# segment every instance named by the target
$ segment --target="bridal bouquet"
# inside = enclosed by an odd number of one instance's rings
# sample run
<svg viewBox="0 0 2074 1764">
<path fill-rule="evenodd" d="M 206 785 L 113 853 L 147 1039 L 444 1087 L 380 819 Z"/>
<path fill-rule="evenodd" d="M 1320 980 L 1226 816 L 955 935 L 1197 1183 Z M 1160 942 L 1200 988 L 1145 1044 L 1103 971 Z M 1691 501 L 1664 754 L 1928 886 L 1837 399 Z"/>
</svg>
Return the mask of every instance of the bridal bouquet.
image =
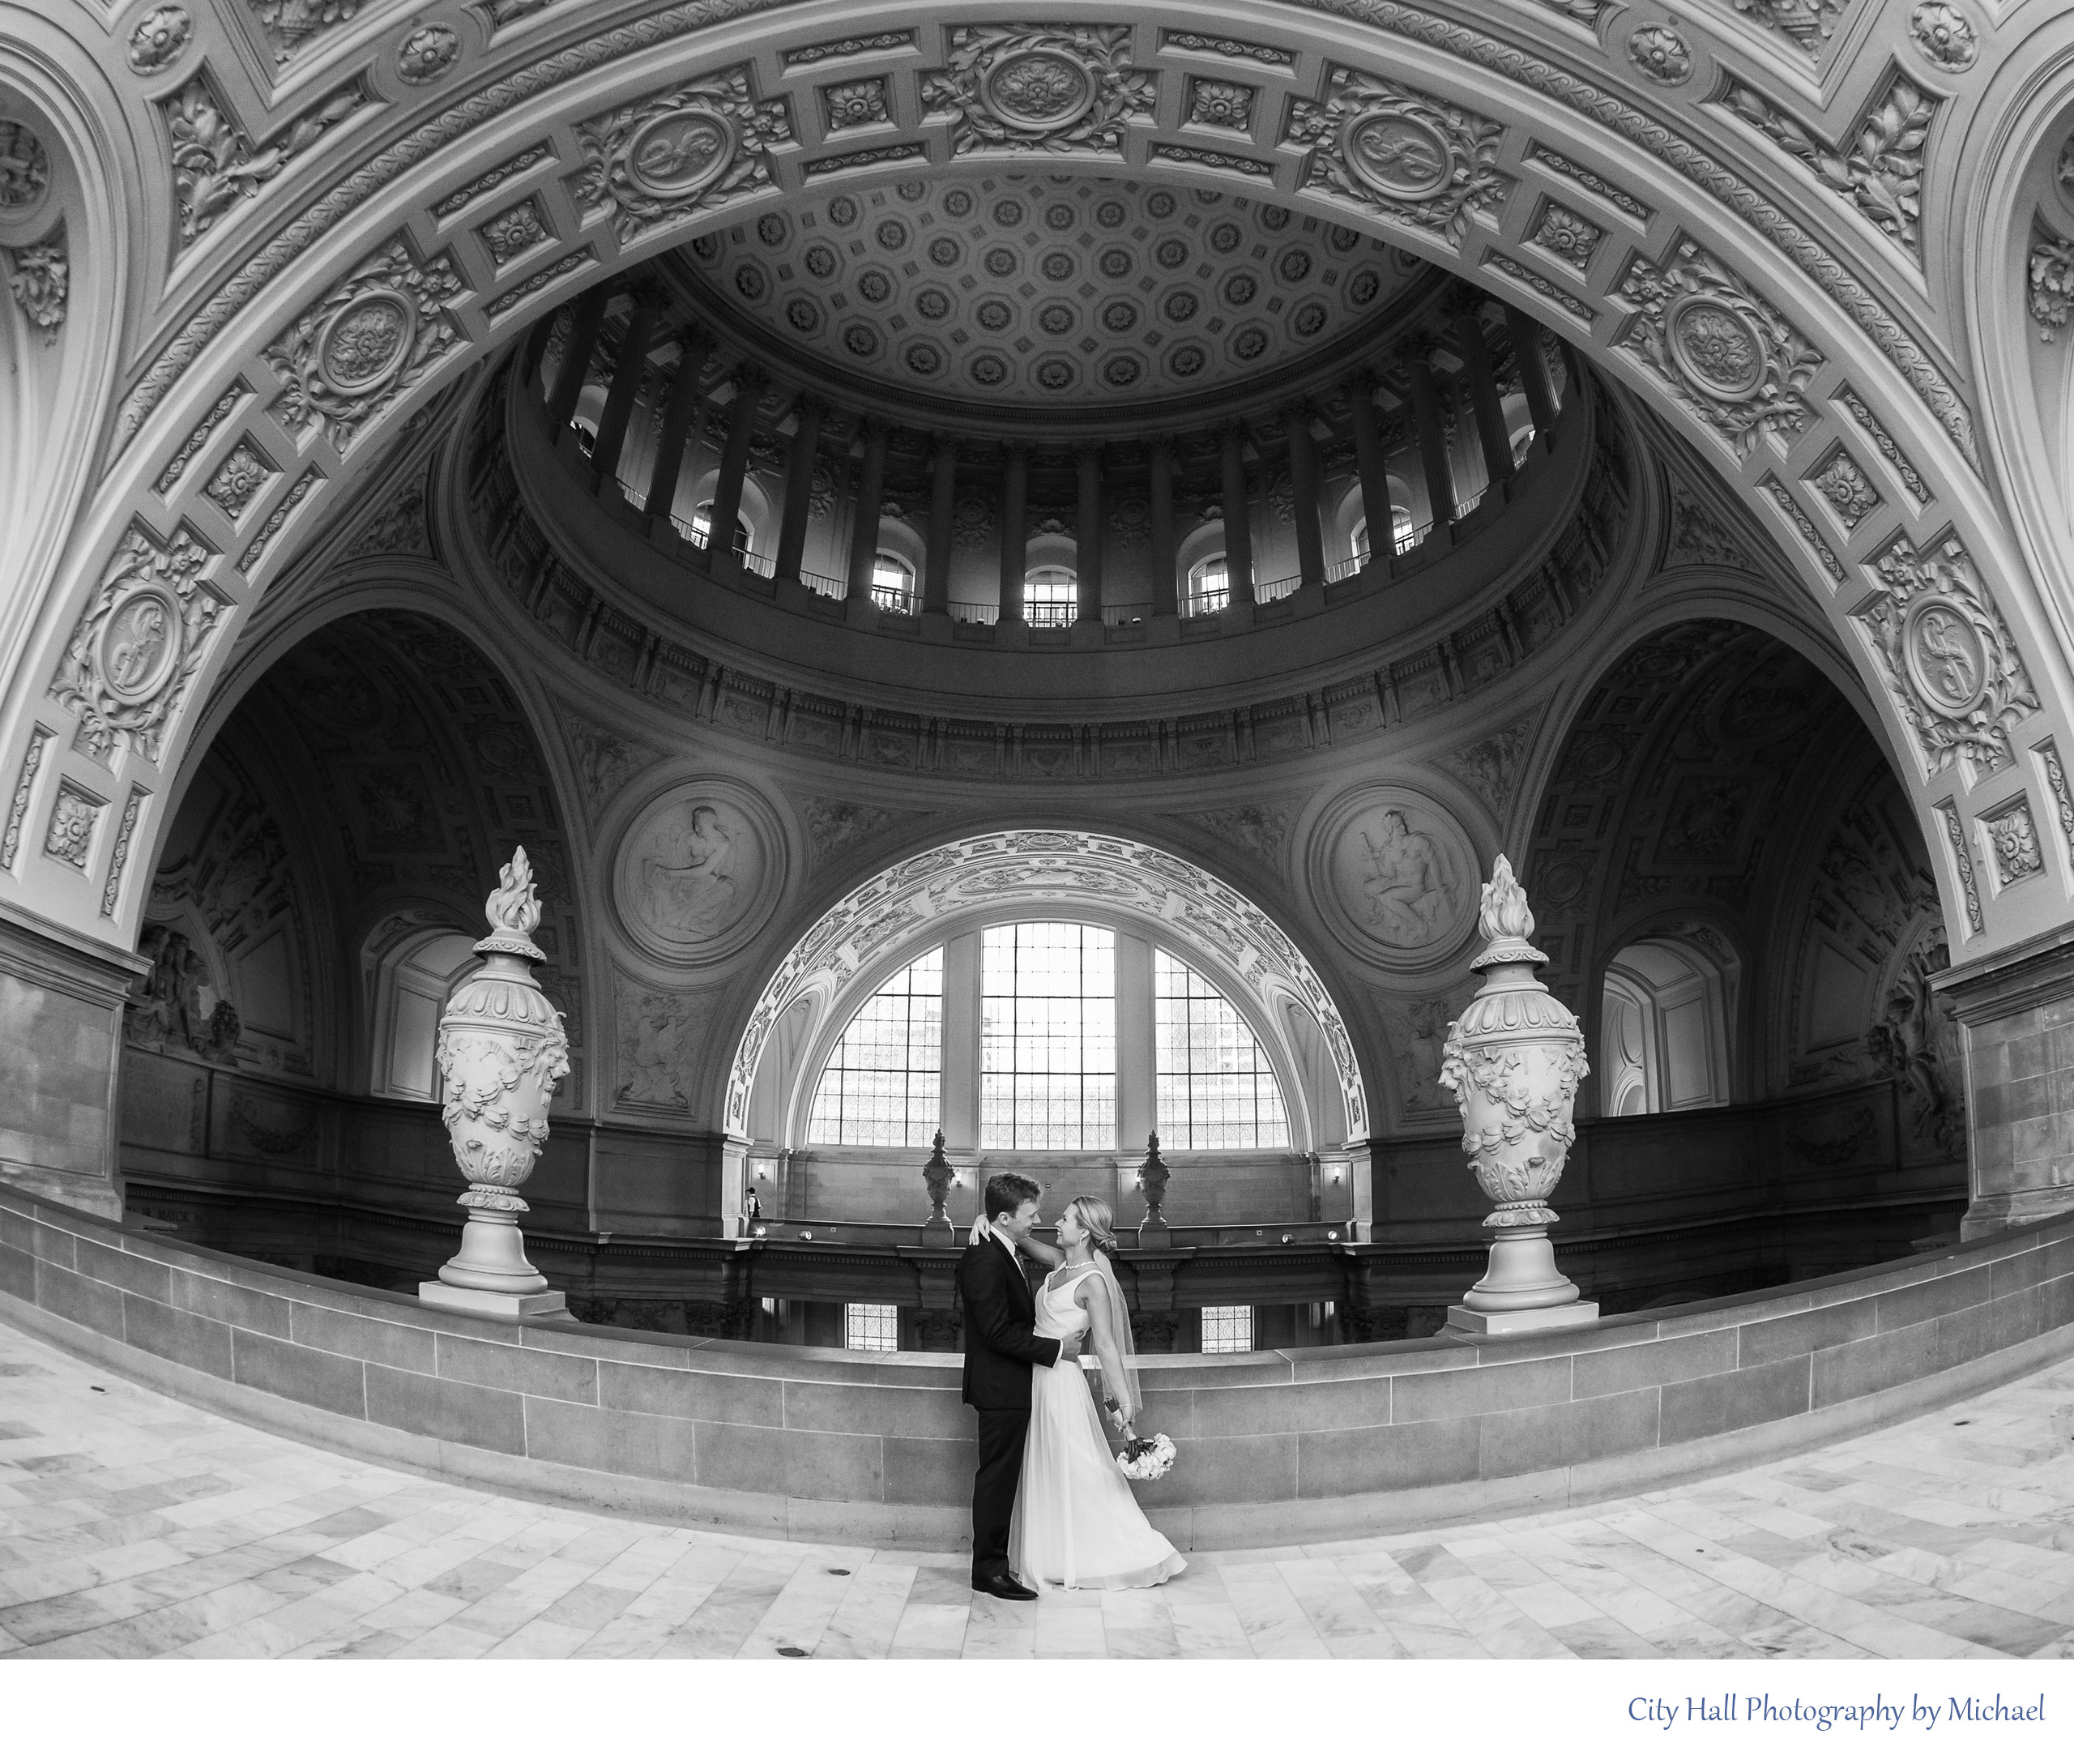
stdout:
<svg viewBox="0 0 2074 1764">
<path fill-rule="evenodd" d="M 1153 1480 L 1163 1476 L 1176 1460 L 1176 1449 L 1170 1437 L 1162 1433 L 1148 1438 L 1138 1436 L 1126 1425 L 1123 1450 L 1117 1454 L 1116 1462 L 1127 1479 L 1133 1480 Z M 1104 1406 L 1117 1413 L 1117 1404 L 1113 1401 L 1106 1401 Z"/>
</svg>

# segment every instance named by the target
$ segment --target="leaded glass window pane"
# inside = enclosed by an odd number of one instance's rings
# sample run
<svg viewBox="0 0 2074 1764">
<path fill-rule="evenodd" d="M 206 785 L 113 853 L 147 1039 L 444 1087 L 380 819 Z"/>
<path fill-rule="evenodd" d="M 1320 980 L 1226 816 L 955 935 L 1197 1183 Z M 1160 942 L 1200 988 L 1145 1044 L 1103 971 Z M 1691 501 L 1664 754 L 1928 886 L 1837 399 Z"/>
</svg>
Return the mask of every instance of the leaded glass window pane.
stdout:
<svg viewBox="0 0 2074 1764">
<path fill-rule="evenodd" d="M 989 1149 L 1079 1150 L 1112 1148 L 1116 1136 L 1115 934 L 1104 928 L 1063 923 L 1024 923 L 987 928 L 982 937 L 981 1141 Z"/>
<path fill-rule="evenodd" d="M 853 1016 L 823 1072 L 810 1115 L 809 1138 L 822 1144 L 923 1147 L 928 1145 L 941 1118 L 941 1096 L 943 951 L 939 946 L 880 987 Z"/>
<path fill-rule="evenodd" d="M 1163 950 L 1154 950 L 1156 1045 L 1155 1095 L 1158 1125 L 1164 1144 L 1176 1150 L 1248 1150 L 1288 1145 L 1289 1130 L 1285 1103 L 1273 1070 L 1257 1036 L 1238 1011 L 1193 967 Z"/>
</svg>

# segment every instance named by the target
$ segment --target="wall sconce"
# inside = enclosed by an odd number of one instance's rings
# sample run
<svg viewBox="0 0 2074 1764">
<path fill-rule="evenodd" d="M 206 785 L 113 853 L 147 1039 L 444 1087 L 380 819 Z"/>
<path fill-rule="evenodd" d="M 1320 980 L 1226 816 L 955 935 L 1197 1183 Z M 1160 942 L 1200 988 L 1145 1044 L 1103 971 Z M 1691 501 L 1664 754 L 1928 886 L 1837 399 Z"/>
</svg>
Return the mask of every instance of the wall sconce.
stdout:
<svg viewBox="0 0 2074 1764">
<path fill-rule="evenodd" d="M 1323 1167 L 1325 1177 L 1328 1183 L 1337 1185 L 1345 1183 L 1348 1177 L 1350 1167 L 1345 1164 L 1329 1163 Z"/>
</svg>

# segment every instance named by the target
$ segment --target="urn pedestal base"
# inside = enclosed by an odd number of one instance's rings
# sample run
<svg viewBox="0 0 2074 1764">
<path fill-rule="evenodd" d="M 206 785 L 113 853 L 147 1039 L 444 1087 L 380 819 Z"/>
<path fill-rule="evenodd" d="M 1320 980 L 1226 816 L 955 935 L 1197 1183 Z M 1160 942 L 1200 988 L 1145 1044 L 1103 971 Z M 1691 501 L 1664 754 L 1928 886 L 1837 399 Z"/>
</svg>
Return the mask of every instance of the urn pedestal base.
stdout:
<svg viewBox="0 0 2074 1764">
<path fill-rule="evenodd" d="M 1597 1321 L 1600 1311 L 1598 1301 L 1579 1301 L 1530 1309 L 1497 1313 L 1478 1312 L 1460 1304 L 1448 1306 L 1443 1334 L 1451 1332 L 1473 1337 L 1509 1336 L 1541 1330 L 1577 1326 Z"/>
<path fill-rule="evenodd" d="M 435 1280 L 420 1283 L 419 1296 L 421 1304 L 474 1315 L 512 1320 L 563 1320 L 570 1318 L 563 1291 L 553 1290 L 523 1294 L 491 1292 L 450 1286 Z"/>
</svg>

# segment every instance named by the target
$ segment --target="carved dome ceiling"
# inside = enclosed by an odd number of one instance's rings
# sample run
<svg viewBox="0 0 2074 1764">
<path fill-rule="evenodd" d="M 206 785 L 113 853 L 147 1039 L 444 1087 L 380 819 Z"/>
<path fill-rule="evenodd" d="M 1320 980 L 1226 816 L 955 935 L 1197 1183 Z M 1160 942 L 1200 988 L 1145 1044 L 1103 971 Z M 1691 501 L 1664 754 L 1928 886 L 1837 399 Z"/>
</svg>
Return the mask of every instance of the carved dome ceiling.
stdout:
<svg viewBox="0 0 2074 1764">
<path fill-rule="evenodd" d="M 1351 362 L 1441 275 L 1421 260 L 1355 232 L 1271 204 L 1154 182 L 1083 175 L 998 173 L 975 179 L 941 177 L 832 195 L 705 235 L 680 254 L 706 310 L 762 345 L 762 352 L 821 382 L 927 406 L 979 403 L 989 410 L 1084 413 L 1224 401 Z"/>
</svg>

